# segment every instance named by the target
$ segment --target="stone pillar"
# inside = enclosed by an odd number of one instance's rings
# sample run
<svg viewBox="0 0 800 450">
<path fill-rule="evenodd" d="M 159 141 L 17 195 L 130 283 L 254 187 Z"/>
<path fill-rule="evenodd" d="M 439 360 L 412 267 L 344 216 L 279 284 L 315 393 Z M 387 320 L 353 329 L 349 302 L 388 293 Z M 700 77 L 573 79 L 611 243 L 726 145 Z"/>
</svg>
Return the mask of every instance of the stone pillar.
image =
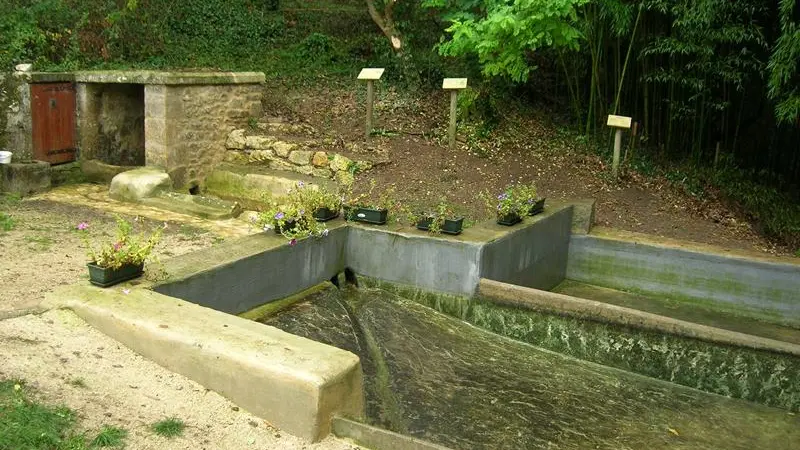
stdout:
<svg viewBox="0 0 800 450">
<path fill-rule="evenodd" d="M 169 167 L 167 155 L 167 150 L 169 143 L 167 131 L 167 86 L 163 85 L 145 85 L 144 90 L 145 114 L 145 165 L 165 168 Z"/>
<path fill-rule="evenodd" d="M 14 160 L 28 160 L 33 158 L 30 86 L 28 85 L 31 79 L 29 71 L 16 71 L 0 77 L 0 148 L 4 148 L 14 153 Z"/>
<path fill-rule="evenodd" d="M 95 155 L 99 144 L 99 130 L 97 123 L 100 113 L 102 107 L 101 102 L 101 85 L 90 83 L 78 83 L 76 86 L 76 105 L 77 143 L 80 160 L 88 160 L 95 159 Z"/>
</svg>

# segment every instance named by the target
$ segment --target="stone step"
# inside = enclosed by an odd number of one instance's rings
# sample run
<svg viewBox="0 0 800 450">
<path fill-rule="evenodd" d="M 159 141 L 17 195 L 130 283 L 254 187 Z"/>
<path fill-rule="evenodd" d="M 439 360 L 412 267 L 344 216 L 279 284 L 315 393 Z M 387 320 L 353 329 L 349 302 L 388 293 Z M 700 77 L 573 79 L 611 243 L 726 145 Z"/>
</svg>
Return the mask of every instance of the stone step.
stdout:
<svg viewBox="0 0 800 450">
<path fill-rule="evenodd" d="M 229 200 L 234 200 L 240 203 L 247 209 L 256 209 L 271 198 L 279 198 L 285 195 L 287 191 L 301 181 L 311 186 L 320 185 L 332 190 L 337 190 L 336 183 L 329 179 L 304 175 L 296 173 L 270 169 L 265 167 L 229 164 L 221 164 L 205 179 L 204 192 Z"/>
<path fill-rule="evenodd" d="M 194 216 L 211 220 L 223 220 L 238 217 L 242 211 L 241 205 L 237 202 L 199 195 L 193 195 L 166 191 L 160 193 L 156 196 L 142 199 L 141 203 L 153 207 L 170 211 Z"/>
</svg>

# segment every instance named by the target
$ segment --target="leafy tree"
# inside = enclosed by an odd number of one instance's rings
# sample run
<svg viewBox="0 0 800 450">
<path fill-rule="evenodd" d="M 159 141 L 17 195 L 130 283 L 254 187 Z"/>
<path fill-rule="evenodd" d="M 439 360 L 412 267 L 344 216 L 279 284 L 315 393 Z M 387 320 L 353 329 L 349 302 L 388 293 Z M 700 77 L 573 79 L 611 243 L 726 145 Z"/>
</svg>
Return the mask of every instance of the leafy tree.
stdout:
<svg viewBox="0 0 800 450">
<path fill-rule="evenodd" d="M 577 49 L 582 34 L 575 25 L 578 18 L 576 9 L 590 0 L 424 0 L 423 5 L 427 7 L 440 8 L 446 11 L 446 18 L 451 24 L 446 30 L 451 37 L 439 46 L 440 53 L 449 56 L 477 55 L 485 76 L 505 76 L 517 82 L 526 81 L 533 69 L 529 56 L 538 49 L 551 47 Z"/>
<path fill-rule="evenodd" d="M 404 48 L 403 41 L 394 18 L 394 9 L 399 0 L 366 0 L 368 11 L 373 21 L 381 30 L 388 39 L 393 50 L 397 53 L 402 52 Z M 379 11 L 379 6 L 382 9 Z"/>
<path fill-rule="evenodd" d="M 778 101 L 776 108 L 776 116 L 779 121 L 788 122 L 800 120 L 800 68 L 798 64 L 800 60 L 800 20 L 794 19 L 799 12 L 795 0 L 780 0 L 779 6 L 780 28 L 780 35 L 776 41 L 768 67 L 770 73 L 768 83 L 770 97 Z"/>
</svg>

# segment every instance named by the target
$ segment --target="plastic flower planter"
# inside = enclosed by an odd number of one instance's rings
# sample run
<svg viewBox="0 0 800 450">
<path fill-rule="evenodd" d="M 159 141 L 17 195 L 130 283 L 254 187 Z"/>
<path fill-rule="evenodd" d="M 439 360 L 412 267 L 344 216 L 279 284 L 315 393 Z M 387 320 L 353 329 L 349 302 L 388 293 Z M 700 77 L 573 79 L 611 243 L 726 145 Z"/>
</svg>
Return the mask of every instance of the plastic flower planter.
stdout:
<svg viewBox="0 0 800 450">
<path fill-rule="evenodd" d="M 445 234 L 456 235 L 460 234 L 463 229 L 463 224 L 464 218 L 463 217 L 456 219 L 445 219 L 441 227 L 440 231 Z M 434 219 L 433 217 L 426 217 L 417 221 L 416 227 L 421 230 L 428 231 L 430 230 L 430 226 Z"/>
<path fill-rule="evenodd" d="M 285 231 L 290 231 L 295 228 L 296 224 L 296 220 L 292 220 L 287 222 L 282 227 L 276 222 L 273 223 L 273 228 L 275 233 L 278 234 L 282 234 L 284 230 Z"/>
<path fill-rule="evenodd" d="M 532 207 L 530 209 L 528 213 L 529 216 L 533 216 L 542 212 L 543 212 L 546 199 L 547 198 L 542 198 L 537 200 L 536 200 Z"/>
<path fill-rule="evenodd" d="M 326 207 L 322 207 L 314 211 L 313 216 L 316 221 L 321 222 L 326 222 L 336 218 L 340 215 L 338 210 L 332 210 Z"/>
<path fill-rule="evenodd" d="M 102 287 L 107 287 L 141 276 L 143 273 L 144 264 L 132 265 L 134 264 L 125 265 L 117 269 L 100 267 L 93 263 L 87 263 L 90 277 L 90 282 L 94 285 Z"/>
<path fill-rule="evenodd" d="M 381 225 L 386 224 L 388 217 L 388 209 L 376 209 L 358 206 L 345 206 L 345 219 L 360 222 Z"/>
<path fill-rule="evenodd" d="M 522 218 L 516 213 L 511 213 L 503 215 L 498 215 L 497 219 L 497 223 L 501 225 L 508 226 L 512 226 L 522 221 Z"/>
</svg>

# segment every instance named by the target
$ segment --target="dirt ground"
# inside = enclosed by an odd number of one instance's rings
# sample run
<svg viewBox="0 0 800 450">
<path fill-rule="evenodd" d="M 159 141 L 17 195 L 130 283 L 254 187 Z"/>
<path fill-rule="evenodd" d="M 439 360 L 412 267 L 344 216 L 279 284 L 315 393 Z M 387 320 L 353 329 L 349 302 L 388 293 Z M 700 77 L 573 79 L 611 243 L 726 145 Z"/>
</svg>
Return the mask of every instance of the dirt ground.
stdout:
<svg viewBox="0 0 800 450">
<path fill-rule="evenodd" d="M 3 205 L 2 209 L 13 216 L 14 228 L 7 232 L 0 231 L 0 379 L 23 379 L 48 404 L 64 404 L 78 413 L 79 427 L 95 433 L 104 425 L 115 425 L 127 430 L 126 449 L 299 449 L 344 450 L 358 447 L 332 438 L 313 446 L 276 429 L 215 393 L 136 354 L 114 340 L 93 329 L 71 312 L 63 311 L 42 312 L 37 306 L 47 292 L 61 285 L 76 283 L 87 278 L 86 258 L 82 240 L 75 227 L 79 222 L 87 222 L 92 237 L 110 236 L 115 229 L 114 212 L 131 221 L 138 214 L 136 225 L 147 231 L 167 225 L 155 254 L 164 259 L 213 245 L 225 239 L 253 232 L 244 221 L 209 222 L 178 214 L 109 201 L 101 186 L 73 186 L 58 189 L 39 197 Z M 183 436 L 173 439 L 160 438 L 149 430 L 151 423 L 174 416 L 188 424 Z M 158 276 L 158 265 L 153 263 L 144 276 Z M 104 209 L 91 208 L 85 204 L 93 204 Z"/>
<path fill-rule="evenodd" d="M 488 218 L 490 214 L 479 192 L 499 193 L 508 182 L 535 182 L 541 196 L 551 199 L 594 198 L 597 202 L 596 224 L 620 229 L 726 247 L 785 255 L 790 251 L 766 239 L 741 213 L 730 208 L 717 199 L 695 199 L 672 186 L 665 179 L 644 177 L 633 171 L 623 171 L 619 181 L 610 180 L 610 169 L 602 159 L 590 152 L 571 134 L 560 130 L 558 124 L 544 113 L 532 117 L 510 113 L 508 119 L 516 123 L 484 139 L 475 139 L 476 131 L 467 127 L 460 128 L 457 150 L 450 150 L 444 146 L 447 99 L 444 95 L 434 95 L 424 98 L 410 99 L 390 89 L 378 89 L 375 128 L 383 131 L 372 138 L 372 144 L 389 149 L 390 162 L 357 177 L 363 191 L 369 179 L 375 179 L 380 186 L 395 186 L 397 201 L 419 208 L 435 205 L 443 196 L 469 218 L 478 219 Z M 270 85 L 266 103 L 271 115 L 278 114 L 292 121 L 306 123 L 337 141 L 354 142 L 363 141 L 364 100 L 361 86 L 349 86 L 344 89 L 319 91 L 307 88 L 301 93 L 280 91 L 280 87 Z"/>
<path fill-rule="evenodd" d="M 125 440 L 125 448 L 138 450 L 289 449 L 343 450 L 359 448 L 341 440 L 331 438 L 313 445 L 274 428 L 266 422 L 239 408 L 221 396 L 182 376 L 171 372 L 136 354 L 114 340 L 95 330 L 69 311 L 57 310 L 38 315 L 28 315 L 0 321 L 0 379 L 24 379 L 42 401 L 49 404 L 64 404 L 77 412 L 80 430 L 95 434 L 104 425 L 118 426 L 130 433 Z M 175 417 L 187 424 L 182 436 L 170 439 L 158 436 L 149 429 L 152 424 L 169 417 Z"/>
</svg>

